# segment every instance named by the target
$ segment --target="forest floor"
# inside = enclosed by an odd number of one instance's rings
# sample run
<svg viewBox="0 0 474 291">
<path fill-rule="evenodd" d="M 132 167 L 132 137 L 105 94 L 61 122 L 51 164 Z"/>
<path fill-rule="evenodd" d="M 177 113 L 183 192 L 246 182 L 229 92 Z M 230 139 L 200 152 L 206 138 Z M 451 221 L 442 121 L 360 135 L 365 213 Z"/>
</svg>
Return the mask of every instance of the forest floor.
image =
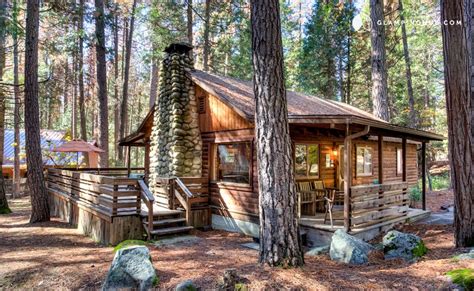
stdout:
<svg viewBox="0 0 474 291">
<path fill-rule="evenodd" d="M 284 288 L 313 289 L 349 289 L 359 288 L 368 289 L 429 289 L 450 288 L 445 273 L 453 269 L 462 268 L 474 268 L 474 263 L 464 260 L 460 261 L 453 259 L 454 255 L 463 251 L 454 249 L 452 226 L 416 224 L 400 226 L 402 230 L 421 236 L 429 250 L 428 254 L 419 261 L 412 264 L 397 260 L 384 261 L 381 253 L 372 254 L 368 265 L 351 267 L 331 261 L 327 255 L 305 258 L 305 267 L 292 269 L 262 267 L 257 264 L 258 252 L 241 246 L 241 244 L 251 242 L 250 238 L 237 234 L 219 231 L 193 232 L 199 238 L 192 243 L 183 243 L 157 247 L 149 244 L 154 265 L 160 278 L 160 288 L 171 289 L 184 280 L 191 279 L 204 290 L 218 287 L 222 279 L 222 272 L 228 268 L 236 268 L 244 283 L 252 289 Z M 14 214 L 0 216 L 0 289 L 28 289 L 32 288 L 51 289 L 63 289 L 100 288 L 114 256 L 113 248 L 98 245 L 89 238 L 79 234 L 77 230 L 63 222 L 54 219 L 50 222 L 31 225 L 28 222 L 30 210 L 28 198 L 9 200 Z"/>
</svg>

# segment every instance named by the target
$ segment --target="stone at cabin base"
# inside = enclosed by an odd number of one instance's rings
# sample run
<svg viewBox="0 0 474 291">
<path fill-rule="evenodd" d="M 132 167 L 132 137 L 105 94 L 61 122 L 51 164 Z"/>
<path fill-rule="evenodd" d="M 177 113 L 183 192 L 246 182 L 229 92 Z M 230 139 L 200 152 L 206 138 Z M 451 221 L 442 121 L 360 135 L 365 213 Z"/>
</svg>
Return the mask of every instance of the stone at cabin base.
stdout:
<svg viewBox="0 0 474 291">
<path fill-rule="evenodd" d="M 152 264 L 148 248 L 144 246 L 131 246 L 118 250 L 116 253 L 104 284 L 102 290 L 111 290 L 129 288 L 140 290 L 148 290 L 154 287 L 158 280 L 155 270 Z"/>
<path fill-rule="evenodd" d="M 350 235 L 344 231 L 339 229 L 335 231 L 332 237 L 330 248 L 330 256 L 332 260 L 344 263 L 358 265 L 364 264 L 368 263 L 368 255 L 374 248 L 369 244 L 360 239 Z"/>
<path fill-rule="evenodd" d="M 384 259 L 391 259 L 402 258 L 408 261 L 412 261 L 424 255 L 427 251 L 427 250 L 421 238 L 413 234 L 404 233 L 397 231 L 393 230 L 388 232 L 383 238 L 384 254 Z"/>
</svg>

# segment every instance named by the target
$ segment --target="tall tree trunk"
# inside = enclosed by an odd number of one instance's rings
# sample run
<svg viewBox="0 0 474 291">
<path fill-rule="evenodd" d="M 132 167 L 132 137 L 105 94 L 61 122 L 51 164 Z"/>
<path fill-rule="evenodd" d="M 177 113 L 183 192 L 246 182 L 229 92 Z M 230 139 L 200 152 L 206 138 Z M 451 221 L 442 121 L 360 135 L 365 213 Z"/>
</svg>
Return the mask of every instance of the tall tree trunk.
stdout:
<svg viewBox="0 0 474 291">
<path fill-rule="evenodd" d="M 19 83 L 19 62 L 18 39 L 18 32 L 16 28 L 12 32 L 13 42 L 13 59 L 14 91 L 14 158 L 13 185 L 13 193 L 15 196 L 19 195 L 21 190 L 20 187 L 21 176 L 20 163 L 20 152 L 21 148 L 20 133 L 20 115 L 21 97 Z M 18 18 L 18 0 L 13 0 L 13 22 L 16 23 Z"/>
<path fill-rule="evenodd" d="M 150 85 L 150 94 L 149 105 L 150 109 L 154 107 L 156 100 L 158 92 L 159 74 L 159 61 L 156 55 L 156 47 L 154 44 L 153 48 L 152 67 Z"/>
<path fill-rule="evenodd" d="M 5 48 L 6 38 L 6 30 L 7 8 L 7 0 L 0 0 L 0 81 L 3 81 L 3 77 L 6 60 L 6 52 Z M 1 85 L 0 87 L 0 168 L 4 167 L 3 166 L 4 136 L 4 128 L 5 106 L 5 93 Z M 5 186 L 3 175 L 0 175 L 0 214 L 6 214 L 11 213 L 6 197 Z"/>
<path fill-rule="evenodd" d="M 204 37 L 203 58 L 203 70 L 207 72 L 208 70 L 209 72 L 209 60 L 210 42 L 209 38 L 210 22 L 210 10 L 211 0 L 206 0 L 205 3 L 205 18 L 204 29 L 204 33 L 203 37 Z"/>
<path fill-rule="evenodd" d="M 72 66 L 74 74 L 73 75 L 73 80 L 72 84 L 73 86 L 73 92 L 71 100 L 71 134 L 73 139 L 77 139 L 77 97 L 78 93 L 77 86 L 77 72 L 79 69 L 77 62 L 77 53 L 78 52 L 74 51 L 73 56 L 73 61 Z"/>
<path fill-rule="evenodd" d="M 454 200 L 455 208 L 454 217 L 455 239 L 457 247 L 474 247 L 474 126 L 474 90 L 472 81 L 473 75 L 472 67 L 473 61 L 472 48 L 473 42 L 472 33 L 471 0 L 441 0 L 441 17 L 442 23 L 446 21 L 461 20 L 463 24 L 457 25 L 442 24 L 443 47 L 444 55 L 446 104 L 448 125 L 449 148 L 451 171 L 451 178 L 454 194 Z"/>
<path fill-rule="evenodd" d="M 297 204 L 288 120 L 287 100 L 285 86 L 283 68 L 283 54 L 278 0 L 252 0 L 251 5 L 252 37 L 252 44 L 254 75 L 254 88 L 256 107 L 255 115 L 257 148 L 260 226 L 260 263 L 272 266 L 298 266 L 304 263 L 301 248 L 297 215 Z"/>
<path fill-rule="evenodd" d="M 49 221 L 50 217 L 48 200 L 48 196 L 45 185 L 43 173 L 42 158 L 40 138 L 39 103 L 38 102 L 38 45 L 39 23 L 39 0 L 27 0 L 25 48 L 25 71 L 24 75 L 25 83 L 25 114 L 26 152 L 28 173 L 27 175 L 31 199 L 32 211 L 30 219 L 30 223 L 45 221 Z"/>
<path fill-rule="evenodd" d="M 193 19 L 192 4 L 193 6 L 192 0 L 187 0 L 187 35 L 189 44 L 192 45 L 193 43 Z"/>
<path fill-rule="evenodd" d="M 409 105 L 409 119 L 411 127 L 418 128 L 418 122 L 415 109 L 415 103 L 412 83 L 411 62 L 408 46 L 406 29 L 405 22 L 404 12 L 402 0 L 399 0 L 399 8 L 401 25 L 404 56 L 406 67 L 406 75 L 407 89 Z"/>
<path fill-rule="evenodd" d="M 383 9 L 384 7 L 383 0 L 370 0 L 371 35 L 371 47 L 372 69 L 372 88 L 373 110 L 374 115 L 379 118 L 388 121 L 389 119 L 388 100 L 387 79 L 385 45 L 385 31 L 383 23 L 384 18 Z"/>
<path fill-rule="evenodd" d="M 108 163 L 109 151 L 108 147 L 109 143 L 108 132 L 108 108 L 107 87 L 106 58 L 105 35 L 105 23 L 104 4 L 103 0 L 95 0 L 95 21 L 96 37 L 97 41 L 96 46 L 97 72 L 98 94 L 99 107 L 98 118 L 99 140 L 99 147 L 105 151 L 99 155 L 99 163 L 100 167 L 108 167 Z"/>
<path fill-rule="evenodd" d="M 87 141 L 87 129 L 86 125 L 87 123 L 86 119 L 85 100 L 84 75 L 84 47 L 83 49 L 84 41 L 84 28 L 83 26 L 84 18 L 85 0 L 80 0 L 79 14 L 78 21 L 78 30 L 80 33 L 79 37 L 78 52 L 78 76 L 79 98 L 79 104 L 80 126 L 80 136 L 82 140 Z M 86 152 L 85 156 L 86 158 L 86 166 L 89 167 L 89 158 Z"/>
<path fill-rule="evenodd" d="M 119 32 L 118 9 L 115 9 L 114 16 L 114 30 L 113 28 L 114 34 L 114 100 L 113 104 L 114 116 L 114 147 L 115 159 L 119 158 L 118 157 L 119 145 L 118 147 L 119 133 L 119 127 L 120 125 L 119 120 L 120 116 L 118 113 L 119 99 L 120 101 L 119 94 L 119 83 L 118 85 L 119 79 Z"/>
<path fill-rule="evenodd" d="M 128 93 L 130 62 L 132 50 L 133 34 L 134 28 L 135 14 L 136 0 L 134 0 L 133 3 L 130 21 L 129 33 L 126 44 L 125 61 L 124 75 L 123 82 L 123 91 L 121 103 L 120 126 L 120 139 L 123 139 L 125 136 L 125 131 L 128 124 Z M 123 146 L 119 151 L 119 160 L 123 161 Z"/>
</svg>

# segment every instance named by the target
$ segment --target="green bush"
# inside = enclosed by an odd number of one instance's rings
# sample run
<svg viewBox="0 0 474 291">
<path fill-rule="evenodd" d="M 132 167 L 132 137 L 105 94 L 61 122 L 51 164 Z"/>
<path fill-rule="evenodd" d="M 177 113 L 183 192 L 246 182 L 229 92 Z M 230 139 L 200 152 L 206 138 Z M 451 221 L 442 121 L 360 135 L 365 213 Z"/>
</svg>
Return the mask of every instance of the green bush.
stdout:
<svg viewBox="0 0 474 291">
<path fill-rule="evenodd" d="M 446 275 L 451 278 L 452 282 L 466 289 L 467 290 L 473 290 L 474 288 L 474 270 L 472 269 L 458 269 L 447 272 Z"/>
<path fill-rule="evenodd" d="M 432 176 L 431 180 L 432 182 L 432 186 L 433 190 L 439 190 L 448 189 L 450 186 L 450 178 L 448 173 L 447 172 L 440 175 Z"/>
<path fill-rule="evenodd" d="M 409 197 L 411 201 L 417 202 L 421 200 L 422 193 L 419 187 L 411 187 L 409 191 Z"/>
</svg>

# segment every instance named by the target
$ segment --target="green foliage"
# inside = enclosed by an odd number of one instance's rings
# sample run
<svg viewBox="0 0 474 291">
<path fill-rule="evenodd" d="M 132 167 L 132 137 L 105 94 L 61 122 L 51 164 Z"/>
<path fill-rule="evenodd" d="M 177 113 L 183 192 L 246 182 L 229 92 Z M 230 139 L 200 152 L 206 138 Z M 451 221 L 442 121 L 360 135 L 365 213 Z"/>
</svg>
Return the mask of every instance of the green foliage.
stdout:
<svg viewBox="0 0 474 291">
<path fill-rule="evenodd" d="M 153 287 L 157 287 L 159 283 L 159 277 L 155 275 L 154 279 L 153 277 L 152 285 Z"/>
<path fill-rule="evenodd" d="M 473 290 L 474 288 L 474 269 L 470 269 L 466 268 L 467 269 L 457 269 L 447 272 L 446 275 L 451 278 L 452 282 L 466 289 L 467 290 Z"/>
<path fill-rule="evenodd" d="M 121 249 L 124 248 L 132 246 L 140 246 L 148 244 L 144 241 L 140 240 L 126 240 L 124 241 L 123 241 L 116 246 L 115 245 L 114 252 L 116 252 Z"/>
<path fill-rule="evenodd" d="M 237 283 L 236 285 L 235 283 L 234 290 L 237 291 L 245 291 L 249 290 L 246 284 L 242 283 Z"/>
<path fill-rule="evenodd" d="M 418 258 L 424 256 L 428 251 L 428 250 L 423 241 L 421 239 L 420 241 L 416 247 L 412 250 L 413 255 Z"/>
<path fill-rule="evenodd" d="M 435 175 L 431 177 L 431 181 L 433 189 L 434 190 L 439 190 L 448 189 L 450 186 L 450 180 L 449 173 L 447 172 L 440 175 Z"/>
<path fill-rule="evenodd" d="M 11 209 L 8 207 L 1 207 L 0 210 L 0 214 L 8 214 L 12 213 Z"/>
<path fill-rule="evenodd" d="M 422 194 L 420 188 L 417 186 L 415 187 L 410 188 L 409 193 L 409 197 L 411 201 L 415 201 L 416 202 L 421 201 L 421 198 Z"/>
</svg>

